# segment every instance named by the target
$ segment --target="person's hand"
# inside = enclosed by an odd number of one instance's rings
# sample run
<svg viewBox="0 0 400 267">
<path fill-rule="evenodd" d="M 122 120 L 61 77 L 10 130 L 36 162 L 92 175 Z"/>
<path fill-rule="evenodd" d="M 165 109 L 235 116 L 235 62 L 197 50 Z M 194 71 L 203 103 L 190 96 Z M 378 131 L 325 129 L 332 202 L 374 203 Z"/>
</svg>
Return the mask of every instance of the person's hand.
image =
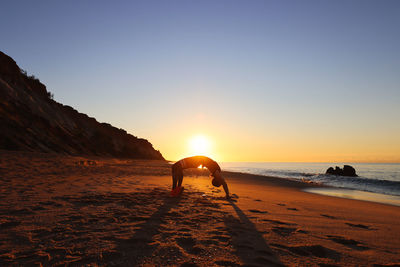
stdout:
<svg viewBox="0 0 400 267">
<path fill-rule="evenodd" d="M 238 201 L 231 196 L 227 195 L 226 196 L 226 200 L 230 202 L 236 202 Z"/>
<path fill-rule="evenodd" d="M 233 195 L 226 195 L 225 199 L 226 197 L 226 201 L 227 200 L 230 202 L 237 202 L 238 197 L 239 198 L 236 194 L 231 194 Z"/>
</svg>

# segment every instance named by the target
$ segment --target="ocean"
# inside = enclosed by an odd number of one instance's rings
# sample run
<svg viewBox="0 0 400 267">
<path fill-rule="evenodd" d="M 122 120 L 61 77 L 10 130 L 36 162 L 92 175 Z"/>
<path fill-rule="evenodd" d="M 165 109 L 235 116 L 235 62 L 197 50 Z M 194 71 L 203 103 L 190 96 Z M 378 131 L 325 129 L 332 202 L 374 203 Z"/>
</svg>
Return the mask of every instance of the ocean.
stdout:
<svg viewBox="0 0 400 267">
<path fill-rule="evenodd" d="M 295 163 L 253 162 L 225 162 L 220 164 L 222 169 L 228 171 L 240 172 L 268 176 L 299 180 L 306 182 L 311 182 L 319 184 L 331 186 L 331 189 L 310 190 L 311 192 L 339 196 L 349 198 L 353 198 L 398 205 L 400 205 L 400 163 Z M 328 168 L 338 166 L 342 168 L 344 164 L 354 166 L 358 177 L 350 177 L 330 175 L 324 174 Z"/>
</svg>

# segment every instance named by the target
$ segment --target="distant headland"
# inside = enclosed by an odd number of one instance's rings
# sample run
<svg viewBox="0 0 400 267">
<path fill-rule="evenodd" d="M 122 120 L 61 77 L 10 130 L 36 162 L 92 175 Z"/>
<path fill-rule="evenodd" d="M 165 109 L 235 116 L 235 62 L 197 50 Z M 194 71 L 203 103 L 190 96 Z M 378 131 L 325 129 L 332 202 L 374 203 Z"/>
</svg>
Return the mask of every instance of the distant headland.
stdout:
<svg viewBox="0 0 400 267">
<path fill-rule="evenodd" d="M 51 152 L 74 155 L 86 155 L 107 156 L 123 158 L 150 159 L 165 160 L 159 151 L 154 149 L 152 145 L 148 140 L 136 137 L 107 123 L 100 123 L 95 119 L 77 111 L 73 108 L 55 101 L 52 94 L 46 88 L 35 76 L 28 76 L 26 72 L 20 68 L 12 58 L 0 51 L 0 149 L 28 151 Z"/>
</svg>

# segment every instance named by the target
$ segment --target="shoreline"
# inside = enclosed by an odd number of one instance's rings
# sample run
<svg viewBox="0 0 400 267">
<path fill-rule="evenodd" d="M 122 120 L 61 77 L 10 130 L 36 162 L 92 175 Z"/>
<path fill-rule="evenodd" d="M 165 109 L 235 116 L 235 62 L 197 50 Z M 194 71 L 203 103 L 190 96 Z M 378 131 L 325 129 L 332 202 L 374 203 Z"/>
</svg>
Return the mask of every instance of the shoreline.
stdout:
<svg viewBox="0 0 400 267">
<path fill-rule="evenodd" d="M 382 266 L 400 263 L 400 246 L 398 217 L 400 213 L 400 207 L 376 203 L 327 196 L 301 191 L 315 185 L 273 177 L 261 180 L 259 176 L 240 173 L 224 172 L 231 193 L 239 196 L 228 202 L 224 197 L 223 190 L 212 186 L 206 170 L 196 170 L 186 173 L 183 182 L 185 189 L 181 197 L 175 198 L 168 197 L 171 187 L 171 171 L 168 162 L 154 161 L 39 154 L 35 153 L 8 153 L 0 150 L 0 265 L 7 266 L 17 263 L 21 265 L 89 265 L 183 266 L 316 266 Z"/>
<path fill-rule="evenodd" d="M 281 183 L 282 185 L 296 187 L 306 192 L 322 195 L 356 200 L 383 204 L 388 205 L 396 206 L 400 206 L 400 196 L 394 195 L 377 193 L 368 191 L 358 190 L 349 188 L 341 187 L 336 187 L 319 183 L 310 182 L 306 181 L 298 180 L 295 178 L 291 178 L 272 176 L 262 175 L 241 172 L 225 171 L 221 172 L 236 177 L 241 175 L 242 179 L 246 176 L 251 176 L 256 183 L 259 179 L 261 184 L 263 180 L 268 179 L 269 181 L 277 184 Z M 289 181 L 287 182 L 283 182 L 278 179 Z"/>
</svg>

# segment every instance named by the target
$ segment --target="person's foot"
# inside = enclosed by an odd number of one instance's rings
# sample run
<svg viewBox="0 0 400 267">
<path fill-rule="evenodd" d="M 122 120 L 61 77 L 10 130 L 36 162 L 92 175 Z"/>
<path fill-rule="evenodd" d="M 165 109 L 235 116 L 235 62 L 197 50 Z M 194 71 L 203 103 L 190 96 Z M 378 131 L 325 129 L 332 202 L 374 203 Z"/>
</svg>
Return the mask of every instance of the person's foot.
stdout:
<svg viewBox="0 0 400 267">
<path fill-rule="evenodd" d="M 171 190 L 170 195 L 171 197 L 175 197 L 176 196 L 178 191 L 178 187 L 176 187 L 176 188 Z"/>
<path fill-rule="evenodd" d="M 184 188 L 184 187 L 179 186 L 177 187 L 171 191 L 170 196 L 175 197 L 181 194 Z"/>
<path fill-rule="evenodd" d="M 180 186 L 177 187 L 176 196 L 179 196 L 183 191 L 184 187 Z"/>
</svg>

